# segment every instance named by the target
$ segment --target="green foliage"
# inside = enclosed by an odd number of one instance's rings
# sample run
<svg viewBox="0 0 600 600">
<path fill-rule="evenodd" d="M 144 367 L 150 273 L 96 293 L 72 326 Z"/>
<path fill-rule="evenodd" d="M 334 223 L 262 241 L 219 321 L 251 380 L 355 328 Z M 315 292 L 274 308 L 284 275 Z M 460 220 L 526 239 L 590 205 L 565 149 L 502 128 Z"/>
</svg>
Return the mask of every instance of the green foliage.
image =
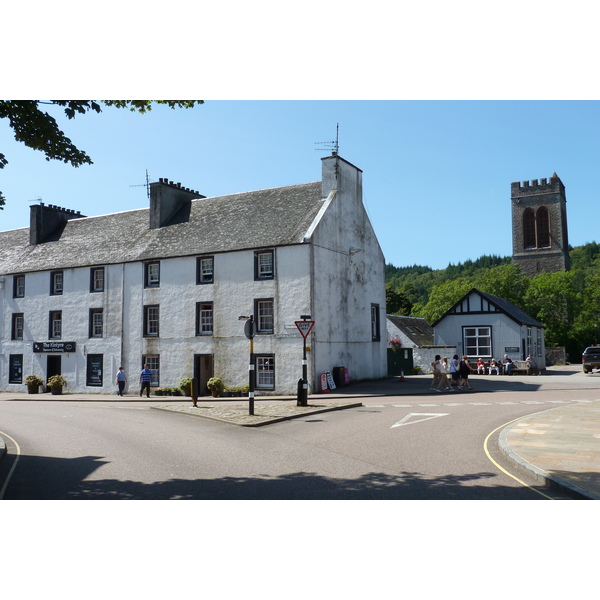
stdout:
<svg viewBox="0 0 600 600">
<path fill-rule="evenodd" d="M 398 292 L 392 288 L 390 284 L 386 284 L 386 310 L 387 314 L 410 315 L 413 306 L 412 302 L 408 299 L 407 295 L 402 292 Z"/>
<path fill-rule="evenodd" d="M 41 107 L 47 106 L 58 107 L 63 110 L 68 119 L 73 119 L 78 114 L 85 114 L 89 112 L 102 113 L 101 103 L 108 107 L 125 108 L 144 114 L 152 109 L 152 104 L 165 105 L 171 108 L 190 108 L 201 101 L 161 100 L 156 101 L 144 100 L 110 100 L 100 101 L 86 100 L 76 101 L 52 100 L 48 101 L 32 100 L 0 100 L 0 118 L 8 118 L 16 140 L 35 150 L 41 150 L 45 155 L 47 160 L 59 160 L 77 167 L 86 164 L 92 164 L 91 158 L 83 151 L 78 149 L 59 127 L 55 119 Z M 0 153 L 0 169 L 9 164 L 4 154 Z M 5 203 L 5 199 L 0 191 L 0 211 Z"/>
<path fill-rule="evenodd" d="M 517 265 L 511 264 L 510 257 L 483 256 L 479 259 L 456 265 L 449 265 L 447 269 L 435 271 L 421 266 L 398 268 L 386 264 L 386 289 L 388 301 L 395 299 L 394 292 L 405 295 L 413 304 L 410 315 L 424 318 L 430 323 L 435 322 L 472 288 L 505 299 L 520 308 L 545 326 L 545 340 L 548 347 L 556 345 L 565 346 L 571 360 L 576 360 L 584 348 L 591 344 L 600 343 L 600 245 L 594 242 L 570 249 L 572 268 L 567 272 L 548 273 L 544 272 L 532 277 L 525 276 Z"/>
</svg>

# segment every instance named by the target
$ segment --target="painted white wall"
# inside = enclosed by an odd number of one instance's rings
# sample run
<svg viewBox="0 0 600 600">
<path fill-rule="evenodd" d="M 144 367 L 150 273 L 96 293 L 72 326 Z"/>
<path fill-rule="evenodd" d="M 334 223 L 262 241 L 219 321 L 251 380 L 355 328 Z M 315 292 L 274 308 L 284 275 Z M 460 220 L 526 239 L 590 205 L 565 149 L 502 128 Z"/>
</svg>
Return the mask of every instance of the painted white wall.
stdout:
<svg viewBox="0 0 600 600">
<path fill-rule="evenodd" d="M 344 365 L 349 371 L 351 380 L 358 380 L 385 377 L 387 373 L 384 257 L 362 203 L 362 171 L 338 157 L 323 159 L 323 195 L 330 198 L 330 203 L 311 235 L 313 280 L 313 316 L 315 321 L 313 362 L 316 375 Z M 371 304 L 379 305 L 380 340 L 373 342 L 371 330 Z"/>
<path fill-rule="evenodd" d="M 195 354 L 213 354 L 215 374 L 223 379 L 226 385 L 239 387 L 247 383 L 250 345 L 238 316 L 253 314 L 255 299 L 274 298 L 275 328 L 272 335 L 257 335 L 254 340 L 254 353 L 275 354 L 275 390 L 258 394 L 295 394 L 302 374 L 303 340 L 294 323 L 303 314 L 309 314 L 316 323 L 308 339 L 308 380 L 315 390 L 319 374 L 346 365 L 352 379 L 380 378 L 387 374 L 384 258 L 362 202 L 362 171 L 336 156 L 323 160 L 324 195 L 336 189 L 328 206 L 316 220 L 307 240 L 297 245 L 275 248 L 275 279 L 254 281 L 254 249 L 214 255 L 215 282 L 196 285 L 196 256 L 160 260 L 160 287 L 144 289 L 144 262 L 105 265 L 105 291 L 90 293 L 90 267 L 64 269 L 64 294 L 50 296 L 50 272 L 26 273 L 26 298 L 12 299 L 12 276 L 7 276 L 0 297 L 2 304 L 0 374 L 0 389 L 24 391 L 24 385 L 8 384 L 8 355 L 23 354 L 24 377 L 31 373 L 46 379 L 47 354 L 33 354 L 33 341 L 48 341 L 50 310 L 62 310 L 62 341 L 76 341 L 76 352 L 62 355 L 62 373 L 69 383 L 67 392 L 115 393 L 115 374 L 122 363 L 129 377 L 128 392 L 136 392 L 144 354 L 160 355 L 160 387 L 176 387 L 182 377 L 192 377 Z M 196 303 L 214 302 L 214 335 L 196 336 Z M 103 354 L 103 386 L 86 386 L 87 354 Z M 143 336 L 144 309 L 148 305 L 160 305 L 159 338 Z M 104 338 L 89 338 L 89 309 L 104 308 Z M 24 341 L 10 341 L 12 313 L 21 311 L 25 316 Z M 380 341 L 371 340 L 371 304 L 379 305 Z"/>
</svg>

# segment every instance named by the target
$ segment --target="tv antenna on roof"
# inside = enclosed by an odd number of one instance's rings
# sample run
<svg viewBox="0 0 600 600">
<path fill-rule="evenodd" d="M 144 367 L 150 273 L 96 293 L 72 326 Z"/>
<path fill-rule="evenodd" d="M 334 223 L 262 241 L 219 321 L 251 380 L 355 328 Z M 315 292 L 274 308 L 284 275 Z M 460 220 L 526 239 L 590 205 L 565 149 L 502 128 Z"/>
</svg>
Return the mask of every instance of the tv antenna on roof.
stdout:
<svg viewBox="0 0 600 600">
<path fill-rule="evenodd" d="M 146 187 L 147 193 L 148 198 L 150 198 L 150 191 L 149 180 L 148 171 L 146 168 L 146 182 L 145 184 L 141 184 L 131 185 L 128 187 Z"/>
<path fill-rule="evenodd" d="M 315 149 L 319 151 L 326 150 L 330 150 L 333 156 L 338 155 L 339 149 L 339 122 L 336 125 L 336 139 L 332 141 L 322 142 L 318 142 L 314 144 L 321 144 L 323 147 Z"/>
</svg>

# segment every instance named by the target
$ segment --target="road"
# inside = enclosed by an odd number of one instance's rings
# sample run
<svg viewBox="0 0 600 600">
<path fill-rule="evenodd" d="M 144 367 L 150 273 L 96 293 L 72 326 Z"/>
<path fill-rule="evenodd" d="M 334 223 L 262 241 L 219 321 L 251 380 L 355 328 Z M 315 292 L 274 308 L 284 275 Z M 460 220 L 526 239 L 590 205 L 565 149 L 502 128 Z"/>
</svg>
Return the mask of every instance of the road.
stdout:
<svg viewBox="0 0 600 600">
<path fill-rule="evenodd" d="M 585 389 L 581 390 L 551 390 L 533 393 L 513 392 L 491 393 L 481 392 L 363 398 L 363 407 L 310 416 L 258 428 L 248 428 L 152 409 L 153 402 L 16 400 L 0 401 L 0 430 L 7 435 L 8 455 L 0 466 L 0 486 L 4 499 L 448 499 L 536 500 L 563 497 L 540 487 L 504 459 L 497 450 L 497 430 L 510 421 L 531 413 L 580 400 L 600 398 L 600 391 Z"/>
</svg>

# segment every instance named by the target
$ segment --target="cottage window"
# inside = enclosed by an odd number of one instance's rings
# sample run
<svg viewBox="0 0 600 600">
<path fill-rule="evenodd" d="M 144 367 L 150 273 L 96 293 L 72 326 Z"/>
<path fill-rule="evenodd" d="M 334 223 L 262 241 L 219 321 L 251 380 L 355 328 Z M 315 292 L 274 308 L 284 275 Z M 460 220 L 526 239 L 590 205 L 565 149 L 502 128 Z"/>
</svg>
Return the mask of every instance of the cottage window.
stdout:
<svg viewBox="0 0 600 600">
<path fill-rule="evenodd" d="M 63 271 L 56 271 L 51 273 L 51 284 L 50 295 L 62 295 L 63 291 Z"/>
<path fill-rule="evenodd" d="M 257 389 L 274 389 L 275 385 L 275 369 L 274 364 L 275 360 L 273 355 L 256 355 L 256 385 Z"/>
<path fill-rule="evenodd" d="M 23 340 L 24 322 L 24 315 L 21 313 L 15 313 L 12 317 L 12 340 Z"/>
<path fill-rule="evenodd" d="M 261 334 L 272 334 L 274 331 L 274 304 L 273 299 L 260 299 L 255 301 L 255 321 L 257 325 L 257 333 Z"/>
<path fill-rule="evenodd" d="M 25 275 L 15 275 L 13 278 L 13 298 L 23 298 L 25 295 Z"/>
<path fill-rule="evenodd" d="M 153 305 L 151 306 L 144 306 L 144 337 L 158 337 L 159 333 L 159 305 Z"/>
<path fill-rule="evenodd" d="M 61 339 L 62 335 L 62 311 L 50 311 L 49 339 Z"/>
<path fill-rule="evenodd" d="M 157 261 L 145 263 L 144 271 L 145 273 L 144 279 L 145 279 L 144 283 L 145 287 L 160 287 L 160 262 Z"/>
<path fill-rule="evenodd" d="M 207 302 L 205 303 L 197 303 L 196 316 L 196 335 L 213 335 L 213 302 Z"/>
<path fill-rule="evenodd" d="M 148 364 L 148 367 L 152 372 L 150 384 L 152 386 L 159 386 L 160 364 L 160 359 L 159 355 L 146 355 L 142 357 L 142 369 L 144 364 Z"/>
<path fill-rule="evenodd" d="M 90 292 L 96 293 L 97 292 L 104 292 L 104 267 L 97 267 L 91 269 L 90 274 Z"/>
<path fill-rule="evenodd" d="M 103 337 L 103 309 L 91 309 L 90 312 L 89 337 L 94 337 L 99 338 Z"/>
<path fill-rule="evenodd" d="M 255 252 L 255 280 L 274 279 L 274 250 L 263 250 Z"/>
<path fill-rule="evenodd" d="M 209 284 L 214 282 L 214 257 L 210 256 L 208 257 L 199 257 L 197 260 L 197 284 Z"/>
<path fill-rule="evenodd" d="M 463 327 L 463 344 L 464 352 L 467 356 L 475 358 L 482 357 L 492 357 L 491 327 L 487 326 L 480 326 L 476 327 Z"/>
</svg>

